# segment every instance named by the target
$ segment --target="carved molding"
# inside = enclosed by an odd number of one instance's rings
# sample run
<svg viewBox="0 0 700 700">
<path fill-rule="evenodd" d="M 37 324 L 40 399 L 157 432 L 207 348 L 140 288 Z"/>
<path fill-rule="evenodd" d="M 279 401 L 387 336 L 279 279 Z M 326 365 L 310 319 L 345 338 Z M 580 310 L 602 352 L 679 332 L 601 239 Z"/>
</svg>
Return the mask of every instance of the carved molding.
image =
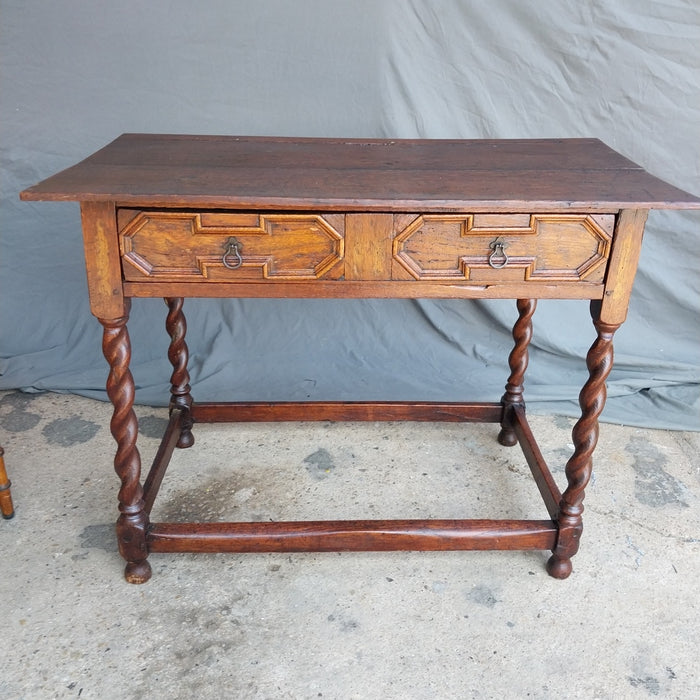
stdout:
<svg viewBox="0 0 700 700">
<path fill-rule="evenodd" d="M 525 281 L 581 281 L 602 282 L 611 244 L 615 215 L 555 214 L 508 215 L 486 215 L 459 214 L 455 215 L 418 215 L 395 236 L 393 246 L 393 259 L 416 280 Z M 493 269 L 489 264 L 490 244 L 498 238 L 504 243 L 508 261 L 502 269 Z"/>
<path fill-rule="evenodd" d="M 332 216 L 335 226 L 322 216 L 313 214 L 270 214 L 238 212 L 196 212 L 140 211 L 122 227 L 120 235 L 125 278 L 130 279 L 157 278 L 209 280 L 219 281 L 226 278 L 261 279 L 317 279 L 323 277 L 344 258 L 343 218 Z M 228 237 L 236 237 L 241 245 L 242 265 L 236 270 L 225 269 L 222 259 Z"/>
</svg>

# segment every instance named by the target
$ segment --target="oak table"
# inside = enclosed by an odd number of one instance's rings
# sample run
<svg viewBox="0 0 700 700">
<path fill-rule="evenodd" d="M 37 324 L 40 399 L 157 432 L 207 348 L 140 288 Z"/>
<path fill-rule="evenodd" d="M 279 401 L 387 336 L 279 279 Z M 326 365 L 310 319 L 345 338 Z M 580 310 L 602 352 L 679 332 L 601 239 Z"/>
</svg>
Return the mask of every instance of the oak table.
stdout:
<svg viewBox="0 0 700 700">
<path fill-rule="evenodd" d="M 117 536 L 128 582 L 141 583 L 150 579 L 149 552 L 228 552 L 410 550 L 552 550 L 546 569 L 554 578 L 568 577 L 581 535 L 583 506 L 613 354 L 612 337 L 625 318 L 649 208 L 700 208 L 700 200 L 661 181 L 595 139 L 491 140 L 362 140 L 125 134 L 82 162 L 20 193 L 23 200 L 75 200 L 80 202 L 91 309 L 104 328 L 103 350 L 110 367 L 106 390 L 114 406 L 111 430 L 118 445 L 114 466 L 121 482 Z M 338 420 L 482 421 L 500 424 L 499 443 L 521 446 L 550 517 L 542 520 L 395 520 L 192 523 L 150 523 L 149 515 L 174 449 L 193 446 L 193 423 L 205 422 Z M 502 400 L 489 403 L 368 402 L 194 403 L 190 392 L 183 298 L 189 297 L 382 298 L 510 298 L 518 301 L 508 376 Z M 523 386 L 536 301 L 540 298 L 589 300 L 596 336 L 586 359 L 589 376 L 580 393 L 581 416 L 573 429 L 574 451 L 566 466 L 566 489 L 559 492 L 526 420 Z M 171 339 L 168 356 L 172 364 L 170 421 L 150 471 L 142 484 L 127 322 L 132 297 L 163 297 L 169 307 L 165 325 Z"/>
</svg>

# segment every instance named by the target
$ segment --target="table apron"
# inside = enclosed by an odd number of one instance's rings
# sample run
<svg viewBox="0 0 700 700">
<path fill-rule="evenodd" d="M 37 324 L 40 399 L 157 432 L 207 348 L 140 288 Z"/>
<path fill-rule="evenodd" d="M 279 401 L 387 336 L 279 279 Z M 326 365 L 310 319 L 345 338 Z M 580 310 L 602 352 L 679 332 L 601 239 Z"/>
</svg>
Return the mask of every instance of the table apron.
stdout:
<svg viewBox="0 0 700 700">
<path fill-rule="evenodd" d="M 356 281 L 314 281 L 305 282 L 274 281 L 232 283 L 180 282 L 123 282 L 123 290 L 126 297 L 154 298 L 158 297 L 217 298 L 419 298 L 511 299 L 518 298 L 541 299 L 603 299 L 605 288 L 603 284 L 590 284 L 583 282 L 562 283 L 558 284 L 522 283 L 479 285 L 402 281 L 380 282 Z"/>
</svg>

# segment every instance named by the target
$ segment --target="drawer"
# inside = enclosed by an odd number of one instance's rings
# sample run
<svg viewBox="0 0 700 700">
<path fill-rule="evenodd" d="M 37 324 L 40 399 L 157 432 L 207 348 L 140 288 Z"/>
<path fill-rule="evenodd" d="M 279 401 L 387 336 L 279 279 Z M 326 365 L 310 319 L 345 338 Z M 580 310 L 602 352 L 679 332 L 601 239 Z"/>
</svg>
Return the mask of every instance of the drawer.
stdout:
<svg viewBox="0 0 700 700">
<path fill-rule="evenodd" d="M 161 281 L 223 282 L 228 281 L 336 279 L 343 274 L 342 264 L 344 257 L 344 215 L 297 213 L 118 209 L 118 223 L 124 280 L 130 281 L 156 280 Z"/>
<path fill-rule="evenodd" d="M 443 215 L 399 214 L 394 217 L 394 233 L 392 257 L 392 279 L 431 281 L 470 281 L 479 283 L 518 282 L 578 282 L 603 283 L 615 222 L 614 214 L 591 215 L 583 214 L 460 214 Z"/>
</svg>

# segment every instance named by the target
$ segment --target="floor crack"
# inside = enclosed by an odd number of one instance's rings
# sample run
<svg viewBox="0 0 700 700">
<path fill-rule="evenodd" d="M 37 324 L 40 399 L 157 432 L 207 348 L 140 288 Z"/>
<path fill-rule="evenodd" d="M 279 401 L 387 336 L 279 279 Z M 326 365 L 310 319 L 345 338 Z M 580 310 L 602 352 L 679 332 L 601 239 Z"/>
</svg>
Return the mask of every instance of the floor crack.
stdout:
<svg viewBox="0 0 700 700">
<path fill-rule="evenodd" d="M 586 511 L 596 513 L 594 514 L 618 519 L 629 523 L 641 529 L 667 539 L 671 539 L 683 544 L 687 544 L 700 543 L 700 538 L 692 537 L 685 537 L 666 532 L 640 522 L 617 511 L 599 509 L 589 506 Z"/>
</svg>

